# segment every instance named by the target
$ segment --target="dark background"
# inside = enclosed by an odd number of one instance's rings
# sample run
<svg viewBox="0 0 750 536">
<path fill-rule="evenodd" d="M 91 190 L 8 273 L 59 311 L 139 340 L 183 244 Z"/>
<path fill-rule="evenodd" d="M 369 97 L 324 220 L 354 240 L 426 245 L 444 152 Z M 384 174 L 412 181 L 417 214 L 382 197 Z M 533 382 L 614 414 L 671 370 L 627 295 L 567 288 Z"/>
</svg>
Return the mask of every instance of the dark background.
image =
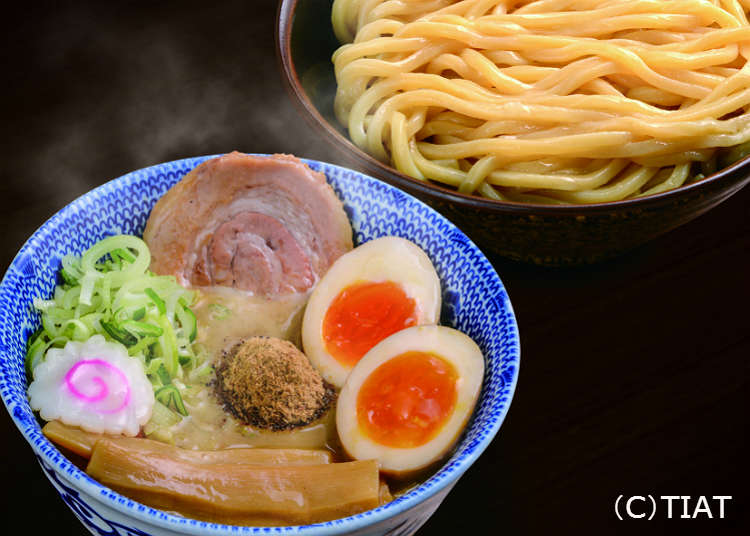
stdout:
<svg viewBox="0 0 750 536">
<path fill-rule="evenodd" d="M 490 257 L 508 289 L 520 325 L 522 355 L 519 384 L 508 417 L 493 443 L 461 480 L 420 534 L 545 534 L 736 533 L 747 519 L 747 442 L 750 274 L 750 188 L 745 189 L 717 209 L 617 260 L 583 268 L 543 269 Z M 93 187 L 135 169 L 178 158 L 238 150 L 264 153 L 283 152 L 338 163 L 338 155 L 300 118 L 284 90 L 274 51 L 275 1 L 67 3 L 63 8 L 28 2 L 20 13 L 5 13 L 2 36 L 0 227 L 0 266 L 3 272 L 27 237 L 58 209 Z M 3 460 L 0 464 L 0 503 L 6 515 L 29 510 L 30 533 L 81 534 L 85 531 L 45 480 L 28 446 L 4 410 L 0 415 Z M 613 504 L 619 494 L 691 495 L 691 513 L 698 495 L 731 495 L 724 520 L 668 520 L 662 503 L 654 521 L 617 521 Z"/>
</svg>

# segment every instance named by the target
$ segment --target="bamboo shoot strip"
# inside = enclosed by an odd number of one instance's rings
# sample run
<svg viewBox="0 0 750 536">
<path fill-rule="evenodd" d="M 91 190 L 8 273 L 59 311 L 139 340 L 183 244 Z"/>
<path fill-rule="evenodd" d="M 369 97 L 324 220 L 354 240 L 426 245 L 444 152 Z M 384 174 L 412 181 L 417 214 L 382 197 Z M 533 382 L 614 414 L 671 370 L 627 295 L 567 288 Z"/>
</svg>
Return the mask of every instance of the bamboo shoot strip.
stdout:
<svg viewBox="0 0 750 536">
<path fill-rule="evenodd" d="M 315 450 L 309 449 L 237 448 L 212 451 L 201 451 L 184 449 L 145 438 L 131 438 L 90 433 L 77 428 L 71 427 L 57 421 L 51 421 L 45 425 L 42 431 L 46 437 L 55 443 L 85 458 L 90 458 L 95 443 L 101 439 L 108 439 L 122 448 L 145 455 L 150 452 L 155 456 L 162 456 L 199 464 L 240 464 L 238 463 L 269 465 L 274 464 L 282 465 L 329 464 L 331 457 L 330 452 L 322 449 Z"/>
<path fill-rule="evenodd" d="M 49 440 L 58 445 L 67 449 L 72 452 L 85 458 L 89 458 L 94 444 L 100 439 L 107 437 L 116 437 L 114 436 L 106 436 L 102 434 L 87 432 L 79 428 L 68 426 L 58 421 L 54 420 L 49 422 L 42 428 L 42 432 Z"/>
<path fill-rule="evenodd" d="M 213 464 L 197 463 L 155 453 L 147 448 L 141 449 L 125 448 L 116 441 L 102 439 L 95 444 L 87 470 L 88 474 L 103 484 L 133 499 L 153 507 L 178 513 L 194 519 L 238 525 L 273 526 L 315 523 L 355 514 L 378 506 L 380 489 L 378 463 L 373 460 L 311 465 L 262 465 L 217 463 Z"/>
</svg>

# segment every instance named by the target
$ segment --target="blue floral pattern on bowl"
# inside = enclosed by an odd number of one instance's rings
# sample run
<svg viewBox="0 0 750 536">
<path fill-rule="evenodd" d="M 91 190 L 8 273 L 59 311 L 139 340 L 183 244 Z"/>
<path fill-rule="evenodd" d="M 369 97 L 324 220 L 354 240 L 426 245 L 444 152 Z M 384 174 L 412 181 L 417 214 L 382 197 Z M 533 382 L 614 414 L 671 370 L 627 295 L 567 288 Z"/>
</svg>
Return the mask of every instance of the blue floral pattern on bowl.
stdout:
<svg viewBox="0 0 750 536">
<path fill-rule="evenodd" d="M 187 519 L 156 510 L 126 498 L 97 483 L 65 458 L 41 433 L 40 427 L 27 402 L 24 362 L 26 340 L 41 322 L 32 305 L 33 298 L 50 296 L 55 286 L 61 258 L 68 253 L 79 254 L 102 237 L 119 233 L 141 234 L 153 204 L 189 171 L 211 155 L 170 162 L 135 171 L 92 190 L 62 209 L 36 231 L 17 254 L 0 284 L 0 393 L 12 418 L 34 450 L 45 474 L 71 509 L 92 534 L 114 536 L 160 536 L 182 534 L 323 534 L 396 535 L 412 534 L 427 520 L 456 482 L 488 445 L 505 419 L 515 388 L 520 360 L 519 336 L 513 309 L 502 282 L 485 256 L 461 231 L 441 215 L 408 194 L 368 176 L 338 166 L 305 159 L 312 169 L 323 172 L 341 200 L 351 221 L 356 244 L 381 236 L 394 235 L 409 239 L 425 250 L 432 260 L 442 281 L 444 306 L 440 322 L 456 327 L 473 338 L 484 352 L 487 364 L 482 392 L 477 409 L 455 451 L 440 470 L 421 485 L 382 507 L 349 517 L 318 524 L 294 527 L 235 527 Z"/>
</svg>

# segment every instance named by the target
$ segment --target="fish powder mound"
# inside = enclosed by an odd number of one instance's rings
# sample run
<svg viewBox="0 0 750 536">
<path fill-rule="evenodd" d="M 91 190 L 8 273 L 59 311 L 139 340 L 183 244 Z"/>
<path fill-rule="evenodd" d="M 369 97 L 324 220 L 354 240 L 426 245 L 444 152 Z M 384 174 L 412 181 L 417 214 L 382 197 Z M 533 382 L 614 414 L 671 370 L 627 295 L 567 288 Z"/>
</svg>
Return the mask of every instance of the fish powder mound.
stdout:
<svg viewBox="0 0 750 536">
<path fill-rule="evenodd" d="M 246 339 L 225 352 L 216 368 L 216 394 L 229 413 L 242 423 L 258 428 L 280 431 L 304 426 L 320 418 L 330 407 L 335 396 L 335 391 L 312 366 L 305 355 L 291 342 L 271 337 L 256 336 Z"/>
</svg>

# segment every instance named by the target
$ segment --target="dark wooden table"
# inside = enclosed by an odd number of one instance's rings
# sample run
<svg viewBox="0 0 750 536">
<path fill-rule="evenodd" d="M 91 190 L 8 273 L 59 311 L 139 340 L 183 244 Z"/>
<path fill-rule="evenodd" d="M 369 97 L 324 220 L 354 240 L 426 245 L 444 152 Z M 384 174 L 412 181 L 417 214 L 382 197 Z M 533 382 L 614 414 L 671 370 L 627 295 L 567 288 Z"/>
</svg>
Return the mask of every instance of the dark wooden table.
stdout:
<svg viewBox="0 0 750 536">
<path fill-rule="evenodd" d="M 576 269 L 544 269 L 491 258 L 509 292 L 517 314 L 522 340 L 522 362 L 519 384 L 508 417 L 493 443 L 461 480 L 420 534 L 544 534 L 735 533 L 747 519 L 747 441 L 750 275 L 750 187 L 712 212 L 615 261 Z M 336 162 L 337 155 L 300 119 L 284 92 L 274 53 L 273 33 L 276 4 L 270 0 L 222 2 L 94 2 L 50 9 L 28 2 L 19 13 L 4 16 L 0 204 L 0 265 L 4 270 L 27 237 L 54 212 L 94 186 L 132 170 L 171 159 L 238 150 L 249 152 L 283 152 Z M 43 477 L 31 451 L 5 411 L 1 411 L 1 505 L 7 516 L 25 511 L 31 534 L 84 534 L 84 530 Z M 618 521 L 613 508 L 618 495 L 688 496 L 691 516 L 701 496 L 731 495 L 721 520 L 716 500 L 710 503 L 714 519 L 681 519 L 682 501 L 674 501 L 673 519 L 667 519 L 666 504 L 661 499 L 655 520 Z"/>
</svg>

